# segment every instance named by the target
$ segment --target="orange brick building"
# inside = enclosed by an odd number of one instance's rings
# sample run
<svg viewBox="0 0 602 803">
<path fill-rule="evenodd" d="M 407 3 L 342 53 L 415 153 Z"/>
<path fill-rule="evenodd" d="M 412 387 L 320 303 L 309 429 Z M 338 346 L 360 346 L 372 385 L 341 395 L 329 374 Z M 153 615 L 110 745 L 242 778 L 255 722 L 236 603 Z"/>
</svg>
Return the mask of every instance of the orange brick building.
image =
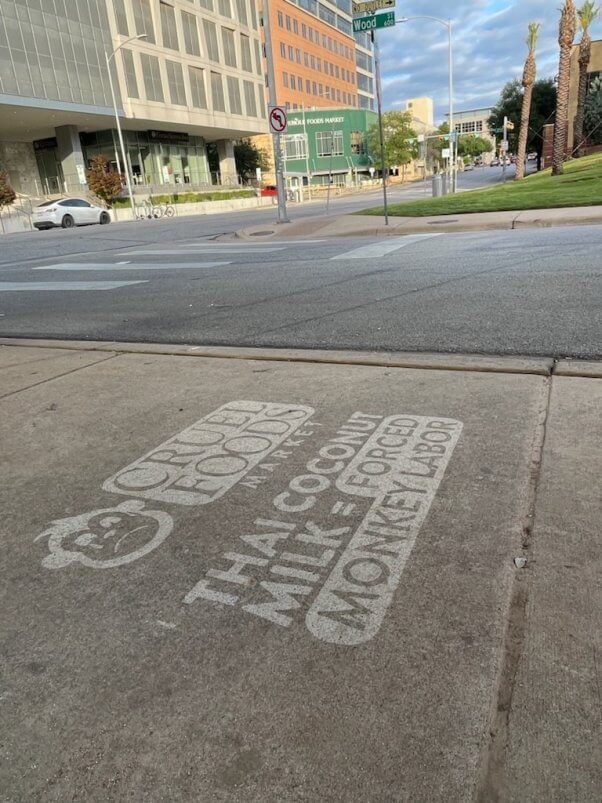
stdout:
<svg viewBox="0 0 602 803">
<path fill-rule="evenodd" d="M 269 7 L 277 102 L 292 109 L 337 107 L 374 109 L 374 85 L 372 47 L 366 34 L 354 35 L 352 29 L 351 0 L 296 0 L 269 0 Z"/>
</svg>

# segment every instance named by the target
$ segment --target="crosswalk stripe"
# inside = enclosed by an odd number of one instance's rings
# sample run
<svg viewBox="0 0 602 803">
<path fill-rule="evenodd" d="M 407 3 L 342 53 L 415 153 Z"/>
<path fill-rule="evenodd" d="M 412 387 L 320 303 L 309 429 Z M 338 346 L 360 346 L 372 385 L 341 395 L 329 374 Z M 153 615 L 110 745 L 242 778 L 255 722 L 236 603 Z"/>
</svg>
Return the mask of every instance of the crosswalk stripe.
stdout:
<svg viewBox="0 0 602 803">
<path fill-rule="evenodd" d="M 389 237 L 384 240 L 357 248 L 345 253 L 332 257 L 331 260 L 378 258 L 384 256 L 418 241 L 435 237 L 442 236 L 441 231 L 427 234 L 408 235 L 399 237 Z"/>
<path fill-rule="evenodd" d="M 105 263 L 64 263 L 34 267 L 33 270 L 56 271 L 117 271 L 122 272 L 136 270 L 172 270 L 187 269 L 208 268 L 232 264 L 229 262 L 219 261 L 221 262 L 202 262 L 179 264 L 181 263 L 171 264 L 149 263 L 144 264 L 128 263 L 117 263 L 113 264 Z"/>
<path fill-rule="evenodd" d="M 0 282 L 0 292 L 21 291 L 31 292 L 34 291 L 103 291 L 115 289 L 126 286 L 147 283 L 146 279 L 137 281 L 102 281 L 44 282 Z"/>
<path fill-rule="evenodd" d="M 144 255 L 161 256 L 179 256 L 210 255 L 214 256 L 223 254 L 227 254 L 272 253 L 285 250 L 285 248 L 273 248 L 253 249 L 250 253 L 247 248 L 237 247 L 239 248 L 207 249 L 200 247 L 198 249 L 174 250 L 142 250 L 123 252 L 116 255 L 119 256 L 140 256 Z"/>
</svg>

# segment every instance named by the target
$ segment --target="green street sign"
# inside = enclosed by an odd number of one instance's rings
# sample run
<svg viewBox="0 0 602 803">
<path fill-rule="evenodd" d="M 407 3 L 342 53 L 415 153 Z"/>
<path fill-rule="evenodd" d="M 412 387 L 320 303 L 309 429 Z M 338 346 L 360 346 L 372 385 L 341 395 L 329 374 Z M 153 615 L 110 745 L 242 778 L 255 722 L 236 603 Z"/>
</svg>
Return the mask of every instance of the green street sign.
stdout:
<svg viewBox="0 0 602 803">
<path fill-rule="evenodd" d="M 375 14 L 353 19 L 353 27 L 354 33 L 363 32 L 395 26 L 395 11 L 379 14 Z"/>
</svg>

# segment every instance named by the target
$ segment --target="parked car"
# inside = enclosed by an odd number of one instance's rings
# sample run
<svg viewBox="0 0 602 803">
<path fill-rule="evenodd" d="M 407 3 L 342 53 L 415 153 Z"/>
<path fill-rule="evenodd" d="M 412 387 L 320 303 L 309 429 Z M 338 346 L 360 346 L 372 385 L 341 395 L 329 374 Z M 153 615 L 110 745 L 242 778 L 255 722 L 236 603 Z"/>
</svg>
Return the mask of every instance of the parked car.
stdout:
<svg viewBox="0 0 602 803">
<path fill-rule="evenodd" d="M 474 170 L 474 164 L 471 162 L 467 163 L 465 163 L 464 167 L 464 171 L 470 171 Z"/>
<path fill-rule="evenodd" d="M 54 201 L 47 201 L 34 209 L 32 215 L 32 222 L 34 227 L 39 230 L 55 227 L 70 228 L 75 226 L 97 224 L 105 225 L 111 222 L 110 216 L 106 209 L 92 204 L 82 198 L 68 198 Z"/>
<path fill-rule="evenodd" d="M 532 152 L 527 155 L 527 160 L 530 161 L 537 161 L 537 154 L 536 152 Z"/>
<path fill-rule="evenodd" d="M 274 185 L 267 185 L 261 189 L 260 193 L 261 197 L 273 197 L 278 195 L 277 187 Z"/>
<path fill-rule="evenodd" d="M 499 158 L 497 157 L 493 157 L 490 163 L 491 168 L 492 167 L 496 167 L 500 166 L 501 163 Z"/>
</svg>

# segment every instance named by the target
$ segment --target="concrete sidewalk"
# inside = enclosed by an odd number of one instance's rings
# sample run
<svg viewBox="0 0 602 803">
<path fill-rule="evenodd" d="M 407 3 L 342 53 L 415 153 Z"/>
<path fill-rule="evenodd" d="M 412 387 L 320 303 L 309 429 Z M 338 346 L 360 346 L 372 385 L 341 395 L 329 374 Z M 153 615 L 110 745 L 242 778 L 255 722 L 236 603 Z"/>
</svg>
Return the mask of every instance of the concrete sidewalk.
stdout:
<svg viewBox="0 0 602 803">
<path fill-rule="evenodd" d="M 290 224 L 251 226 L 237 232 L 236 237 L 244 239 L 262 239 L 290 237 L 299 238 L 316 236 L 331 237 L 360 236 L 376 236 L 430 233 L 434 231 L 447 232 L 481 231 L 486 230 L 512 230 L 527 228 L 602 224 L 602 206 L 479 213 L 418 217 L 403 217 L 391 216 L 387 227 L 384 217 L 360 215 L 325 216 L 321 218 L 300 218 Z"/>
<path fill-rule="evenodd" d="M 600 558 L 599 551 L 602 381 L 602 365 L 528 360 L 431 356 L 216 350 L 193 347 L 5 341 L 0 346 L 0 437 L 5 480 L 1 488 L 3 562 L 0 567 L 1 708 L 2 728 L 1 800 L 414 801 L 594 801 L 602 787 L 599 747 Z"/>
</svg>

